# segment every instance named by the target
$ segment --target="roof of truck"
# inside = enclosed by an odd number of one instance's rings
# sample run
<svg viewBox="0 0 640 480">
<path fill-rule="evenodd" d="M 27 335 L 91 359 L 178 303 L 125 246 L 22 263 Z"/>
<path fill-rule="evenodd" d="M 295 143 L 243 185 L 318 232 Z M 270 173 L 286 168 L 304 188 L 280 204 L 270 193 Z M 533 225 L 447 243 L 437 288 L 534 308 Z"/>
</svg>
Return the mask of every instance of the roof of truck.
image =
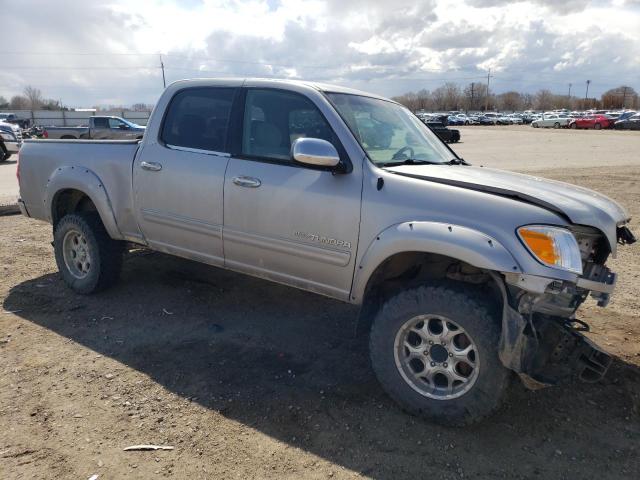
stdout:
<svg viewBox="0 0 640 480">
<path fill-rule="evenodd" d="M 260 78 L 248 77 L 244 78 L 238 77 L 229 77 L 225 78 L 200 78 L 177 80 L 171 85 L 184 82 L 195 83 L 205 83 L 209 81 L 221 84 L 227 83 L 231 84 L 242 85 L 246 84 L 272 86 L 275 84 L 305 86 L 324 92 L 331 93 L 340 93 L 364 96 L 386 100 L 390 100 L 388 98 L 368 92 L 341 86 L 317 82 L 302 80 L 267 78 Z"/>
</svg>

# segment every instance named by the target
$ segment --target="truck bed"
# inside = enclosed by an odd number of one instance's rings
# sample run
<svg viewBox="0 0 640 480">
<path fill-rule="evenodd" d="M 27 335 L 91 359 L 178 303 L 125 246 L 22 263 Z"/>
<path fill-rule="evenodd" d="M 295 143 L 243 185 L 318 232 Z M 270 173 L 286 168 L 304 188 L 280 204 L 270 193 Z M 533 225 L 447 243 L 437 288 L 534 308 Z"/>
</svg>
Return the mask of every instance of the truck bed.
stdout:
<svg viewBox="0 0 640 480">
<path fill-rule="evenodd" d="M 134 236 L 139 236 L 139 231 L 133 215 L 132 164 L 139 146 L 139 140 L 77 140 L 26 140 L 20 152 L 19 167 L 19 181 L 21 198 L 31 217 L 51 222 L 51 213 L 47 200 L 49 186 L 57 171 L 66 168 L 84 168 L 83 174 L 93 174 L 108 194 L 110 204 L 118 221 L 118 227 L 123 234 L 130 233 Z"/>
</svg>

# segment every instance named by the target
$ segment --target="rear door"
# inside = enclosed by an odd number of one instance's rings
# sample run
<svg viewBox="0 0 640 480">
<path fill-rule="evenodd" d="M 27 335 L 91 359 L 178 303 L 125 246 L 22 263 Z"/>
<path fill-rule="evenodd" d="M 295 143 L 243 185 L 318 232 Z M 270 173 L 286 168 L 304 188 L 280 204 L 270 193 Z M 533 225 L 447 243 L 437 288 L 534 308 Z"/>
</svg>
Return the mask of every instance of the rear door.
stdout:
<svg viewBox="0 0 640 480">
<path fill-rule="evenodd" d="M 327 169 L 311 168 L 294 163 L 290 157 L 291 142 L 300 137 L 321 138 L 334 144 L 342 156 L 347 156 L 339 140 L 327 120 L 311 100 L 302 94 L 277 89 L 249 88 L 246 92 L 245 108 L 238 127 L 242 134 L 241 143 L 229 162 L 225 180 L 224 196 L 225 210 L 224 238 L 225 264 L 230 268 L 334 297 L 347 300 L 351 286 L 359 228 L 362 181 L 362 169 L 355 164 L 352 173 L 336 174 Z"/>
<path fill-rule="evenodd" d="M 109 117 L 94 117 L 90 119 L 90 137 L 93 139 L 107 139 L 111 138 L 110 136 Z"/>
<path fill-rule="evenodd" d="M 134 180 L 135 206 L 140 227 L 149 245 L 155 249 L 217 265 L 223 265 L 222 237 L 224 176 L 229 158 L 227 136 L 228 127 L 233 101 L 238 89 L 229 87 L 194 87 L 179 90 L 169 103 L 157 140 L 148 139 L 134 162 Z"/>
</svg>

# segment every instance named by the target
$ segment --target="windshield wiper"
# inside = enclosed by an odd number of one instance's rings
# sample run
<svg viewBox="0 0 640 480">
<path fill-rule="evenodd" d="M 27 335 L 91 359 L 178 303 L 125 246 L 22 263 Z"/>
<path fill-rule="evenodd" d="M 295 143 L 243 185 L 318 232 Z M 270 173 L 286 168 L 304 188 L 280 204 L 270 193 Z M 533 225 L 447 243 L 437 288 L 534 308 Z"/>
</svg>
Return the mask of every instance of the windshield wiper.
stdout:
<svg viewBox="0 0 640 480">
<path fill-rule="evenodd" d="M 429 164 L 443 164 L 440 162 L 436 162 L 425 160 L 408 158 L 403 160 L 385 162 L 380 165 L 383 167 L 388 167 L 406 165 Z"/>
<path fill-rule="evenodd" d="M 428 164 L 433 165 L 471 165 L 462 158 L 454 158 L 446 162 L 438 162 L 426 160 L 416 159 L 409 158 L 404 160 L 392 161 L 386 162 L 381 164 L 382 167 L 389 167 L 406 165 Z"/>
<path fill-rule="evenodd" d="M 445 164 L 450 165 L 471 165 L 463 159 L 461 158 L 454 158 L 446 162 L 445 163 Z"/>
</svg>

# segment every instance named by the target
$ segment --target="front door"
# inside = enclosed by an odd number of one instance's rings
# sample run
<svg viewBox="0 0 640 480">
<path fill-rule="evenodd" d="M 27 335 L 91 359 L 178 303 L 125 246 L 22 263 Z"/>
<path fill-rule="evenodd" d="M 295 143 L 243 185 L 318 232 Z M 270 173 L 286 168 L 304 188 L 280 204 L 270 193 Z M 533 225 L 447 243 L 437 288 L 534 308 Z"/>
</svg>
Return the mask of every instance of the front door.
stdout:
<svg viewBox="0 0 640 480">
<path fill-rule="evenodd" d="M 149 245 L 155 249 L 216 265 L 223 265 L 222 233 L 224 176 L 229 158 L 227 146 L 227 132 L 230 114 L 236 88 L 207 87 L 203 88 L 187 88 L 176 93 L 169 105 L 158 139 L 147 139 L 142 150 L 137 156 L 134 164 L 133 179 L 136 214 L 143 234 Z"/>
<path fill-rule="evenodd" d="M 240 152 L 230 159 L 225 178 L 224 198 L 225 208 L 224 237 L 225 264 L 230 268 L 341 299 L 348 300 L 353 273 L 359 228 L 362 181 L 360 167 L 347 174 L 335 174 L 327 170 L 306 167 L 293 163 L 290 157 L 290 145 L 296 138 L 310 137 L 328 140 L 343 152 L 335 133 L 315 105 L 305 96 L 288 91 L 265 89 L 247 89 L 243 120 Z"/>
</svg>

